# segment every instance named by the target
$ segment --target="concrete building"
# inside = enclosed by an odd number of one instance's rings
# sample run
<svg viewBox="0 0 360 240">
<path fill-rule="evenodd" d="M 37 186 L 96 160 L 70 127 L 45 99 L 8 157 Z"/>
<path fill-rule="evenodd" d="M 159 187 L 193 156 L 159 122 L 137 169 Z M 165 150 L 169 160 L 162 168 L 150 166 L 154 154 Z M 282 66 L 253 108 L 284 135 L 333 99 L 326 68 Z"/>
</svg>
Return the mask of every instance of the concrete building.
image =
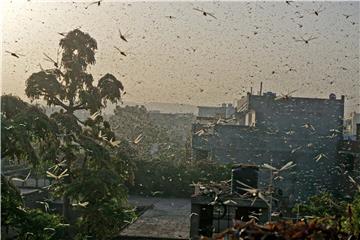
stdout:
<svg viewBox="0 0 360 240">
<path fill-rule="evenodd" d="M 198 107 L 197 122 L 202 123 L 212 122 L 216 121 L 220 119 L 226 119 L 230 118 L 234 115 L 235 111 L 235 107 L 231 104 L 228 104 L 224 103 L 219 107 L 199 106 Z"/>
<path fill-rule="evenodd" d="M 345 125 L 344 134 L 345 139 L 350 140 L 360 140 L 360 113 L 352 112 L 351 111 L 349 118 L 348 117 L 345 121 Z"/>
<path fill-rule="evenodd" d="M 344 108 L 344 96 L 337 100 L 335 95 L 331 94 L 328 99 L 290 97 L 286 96 L 277 97 L 275 93 L 268 92 L 261 95 L 253 95 L 249 93 L 237 102 L 235 120 L 231 123 L 224 123 L 209 125 L 199 123 L 193 124 L 192 151 L 193 160 L 202 159 L 209 159 L 223 163 L 248 163 L 261 165 L 267 163 L 276 167 L 280 167 L 290 161 L 296 162 L 296 167 L 291 171 L 283 173 L 284 180 L 280 180 L 275 183 L 289 199 L 290 204 L 297 202 L 322 191 L 329 191 L 337 195 L 343 195 L 342 169 L 338 168 L 338 146 L 343 137 L 342 135 Z M 268 178 L 265 173 L 259 175 L 259 185 L 265 186 Z"/>
<path fill-rule="evenodd" d="M 235 222 L 241 221 L 246 222 L 255 216 L 257 220 L 264 223 L 269 219 L 269 208 L 265 198 L 264 199 L 258 198 L 257 194 L 251 194 L 243 189 L 245 183 L 249 188 L 258 189 L 258 173 L 259 169 L 256 165 L 241 164 L 233 166 L 231 182 L 225 181 L 218 183 L 210 183 L 206 185 L 198 184 L 194 184 L 195 190 L 191 198 L 190 239 L 201 239 L 201 236 L 209 237 L 213 237 L 222 232 L 233 227 Z"/>
</svg>

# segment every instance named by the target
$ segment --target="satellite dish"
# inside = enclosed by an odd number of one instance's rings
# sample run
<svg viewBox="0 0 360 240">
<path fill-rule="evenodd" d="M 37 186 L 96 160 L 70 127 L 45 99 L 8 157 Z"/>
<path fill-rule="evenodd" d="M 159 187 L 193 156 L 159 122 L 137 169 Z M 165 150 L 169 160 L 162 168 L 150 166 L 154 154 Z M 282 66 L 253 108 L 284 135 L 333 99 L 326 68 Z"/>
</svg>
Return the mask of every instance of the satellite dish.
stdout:
<svg viewBox="0 0 360 240">
<path fill-rule="evenodd" d="M 336 100 L 336 95 L 333 93 L 332 92 L 329 96 L 329 99 L 334 100 Z"/>
</svg>

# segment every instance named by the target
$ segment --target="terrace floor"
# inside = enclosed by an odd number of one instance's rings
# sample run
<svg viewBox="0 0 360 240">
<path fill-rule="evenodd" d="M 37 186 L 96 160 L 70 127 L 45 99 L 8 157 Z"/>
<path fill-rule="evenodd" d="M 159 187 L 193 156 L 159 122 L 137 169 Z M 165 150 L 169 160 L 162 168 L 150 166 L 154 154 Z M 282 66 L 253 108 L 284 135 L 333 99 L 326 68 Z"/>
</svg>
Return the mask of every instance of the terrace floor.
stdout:
<svg viewBox="0 0 360 240">
<path fill-rule="evenodd" d="M 153 206 L 146 211 L 133 223 L 124 229 L 120 234 L 119 239 L 189 239 L 191 202 L 190 199 L 168 198 L 147 197 L 129 196 L 129 203 L 135 206 Z"/>
</svg>

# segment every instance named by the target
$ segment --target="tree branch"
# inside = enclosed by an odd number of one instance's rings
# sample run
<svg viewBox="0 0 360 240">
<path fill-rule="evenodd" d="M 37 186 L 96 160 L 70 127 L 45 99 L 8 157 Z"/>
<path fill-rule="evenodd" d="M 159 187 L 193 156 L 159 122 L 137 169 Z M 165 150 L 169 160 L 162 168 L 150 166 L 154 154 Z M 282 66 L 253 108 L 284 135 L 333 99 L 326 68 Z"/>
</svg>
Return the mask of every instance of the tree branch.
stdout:
<svg viewBox="0 0 360 240">
<path fill-rule="evenodd" d="M 44 91 L 42 91 L 45 97 L 47 97 L 56 102 L 55 105 L 61 106 L 62 107 L 67 111 L 69 110 L 69 106 L 68 106 L 65 104 L 60 100 L 56 97 L 55 96 L 51 96 Z"/>
<path fill-rule="evenodd" d="M 73 108 L 71 109 L 76 110 L 85 110 L 88 108 L 84 106 L 85 104 L 86 103 L 83 103 L 73 106 Z"/>
<path fill-rule="evenodd" d="M 74 113 L 71 113 L 77 121 L 83 125 L 84 125 L 86 124 L 82 121 L 77 117 L 76 117 Z"/>
<path fill-rule="evenodd" d="M 68 111 L 69 110 L 69 106 L 68 106 L 62 102 L 56 97 L 52 96 L 48 96 L 53 99 L 54 99 L 57 104 L 62 107 L 66 110 Z"/>
</svg>

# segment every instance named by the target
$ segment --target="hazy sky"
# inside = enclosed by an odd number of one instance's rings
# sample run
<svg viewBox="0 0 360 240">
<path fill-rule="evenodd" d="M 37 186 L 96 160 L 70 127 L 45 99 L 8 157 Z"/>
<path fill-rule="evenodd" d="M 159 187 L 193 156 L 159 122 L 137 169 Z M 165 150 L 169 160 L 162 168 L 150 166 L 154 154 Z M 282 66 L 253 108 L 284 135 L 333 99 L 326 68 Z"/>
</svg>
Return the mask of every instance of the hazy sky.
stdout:
<svg viewBox="0 0 360 240">
<path fill-rule="evenodd" d="M 253 87 L 256 92 L 262 80 L 265 91 L 284 93 L 297 90 L 292 96 L 318 97 L 327 98 L 331 92 L 339 96 L 346 95 L 346 111 L 360 111 L 359 36 L 359 2 L 277 2 L 134 2 L 118 2 L 102 1 L 100 7 L 95 4 L 85 9 L 89 2 L 7 0 L 2 9 L 2 92 L 15 94 L 25 98 L 24 89 L 26 80 L 32 73 L 40 70 L 39 63 L 45 68 L 51 68 L 53 64 L 44 60 L 43 52 L 56 59 L 58 44 L 61 37 L 57 32 L 66 32 L 79 27 L 97 40 L 96 65 L 89 69 L 95 79 L 108 72 L 112 73 L 122 81 L 127 91 L 123 101 L 144 102 L 159 102 L 182 103 L 197 105 L 213 105 L 238 99 Z M 204 15 L 192 8 L 200 8 L 214 14 L 217 19 Z M 128 43 L 121 40 L 118 33 L 119 29 L 128 33 Z M 125 58 L 115 49 L 115 45 L 129 54 Z M 4 50 L 24 54 L 16 59 Z M 305 43 L 301 38 L 307 39 L 312 37 L 317 38 Z"/>
</svg>

